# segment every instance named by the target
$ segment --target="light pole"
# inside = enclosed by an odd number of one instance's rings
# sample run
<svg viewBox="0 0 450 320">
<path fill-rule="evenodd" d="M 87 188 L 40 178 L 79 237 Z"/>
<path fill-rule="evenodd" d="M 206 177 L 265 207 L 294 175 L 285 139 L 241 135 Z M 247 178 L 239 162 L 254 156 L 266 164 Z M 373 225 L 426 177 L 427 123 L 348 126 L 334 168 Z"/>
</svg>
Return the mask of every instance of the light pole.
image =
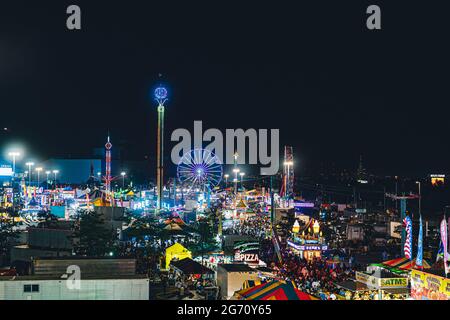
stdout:
<svg viewBox="0 0 450 320">
<path fill-rule="evenodd" d="M 224 176 L 225 180 L 225 187 L 227 187 L 228 186 L 228 182 L 229 174 L 225 174 Z"/>
<path fill-rule="evenodd" d="M 238 173 L 240 174 L 241 188 L 243 188 L 243 176 L 246 174 L 243 172 Z"/>
<path fill-rule="evenodd" d="M 43 169 L 42 167 L 38 167 L 35 169 L 37 173 L 37 185 L 39 188 L 40 180 L 40 173 Z"/>
<path fill-rule="evenodd" d="M 14 185 L 15 169 L 16 157 L 20 156 L 20 153 L 16 151 L 13 151 L 8 153 L 9 156 L 12 157 L 13 163 L 12 181 L 12 206 L 13 212 L 15 208 L 14 201 Z"/>
<path fill-rule="evenodd" d="M 398 196 L 398 176 L 395 176 L 395 195 Z M 395 201 L 395 208 L 397 212 L 398 209 L 398 204 L 396 199 Z"/>
<path fill-rule="evenodd" d="M 32 174 L 31 167 L 35 165 L 34 164 L 33 162 L 27 162 L 26 165 L 28 166 L 29 182 L 29 186 L 31 186 L 31 176 Z"/>
<path fill-rule="evenodd" d="M 54 175 L 54 186 L 55 188 L 53 189 L 56 189 L 56 185 L 57 175 L 59 172 L 59 170 L 54 170 L 52 171 Z"/>
<path fill-rule="evenodd" d="M 158 112 L 158 120 L 157 143 L 157 208 L 158 212 L 162 207 L 163 189 L 163 161 L 164 153 L 163 155 L 164 139 L 163 140 L 164 132 L 164 113 L 165 109 L 164 104 L 167 100 L 168 93 L 165 87 L 160 86 L 154 90 L 154 97 L 158 104 L 157 110 Z"/>
<path fill-rule="evenodd" d="M 49 176 L 51 172 L 52 171 L 48 171 L 44 172 L 46 173 L 46 187 L 48 190 L 48 186 Z"/>
<path fill-rule="evenodd" d="M 15 167 L 16 161 L 16 157 L 19 157 L 20 155 L 20 153 L 16 151 L 13 151 L 8 153 L 9 156 L 12 157 L 13 163 L 13 178 L 15 174 Z"/>
<path fill-rule="evenodd" d="M 122 189 L 124 189 L 124 185 L 125 177 L 126 173 L 125 172 L 121 172 L 122 180 Z"/>
<path fill-rule="evenodd" d="M 238 178 L 238 174 L 240 171 L 240 169 L 236 168 L 234 170 L 233 168 L 234 175 L 235 173 L 235 178 L 233 180 L 235 185 L 234 188 L 235 193 L 237 193 L 237 186 Z"/>
</svg>

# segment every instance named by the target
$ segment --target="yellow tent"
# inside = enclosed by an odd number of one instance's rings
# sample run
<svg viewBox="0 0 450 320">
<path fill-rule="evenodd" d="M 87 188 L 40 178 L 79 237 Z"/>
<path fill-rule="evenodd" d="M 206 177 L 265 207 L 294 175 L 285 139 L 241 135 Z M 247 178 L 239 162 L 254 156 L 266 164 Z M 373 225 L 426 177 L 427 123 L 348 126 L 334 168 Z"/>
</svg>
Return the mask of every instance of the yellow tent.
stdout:
<svg viewBox="0 0 450 320">
<path fill-rule="evenodd" d="M 247 207 L 243 200 L 241 198 L 240 202 L 236 205 L 236 208 L 243 209 L 247 208 Z"/>
<path fill-rule="evenodd" d="M 185 248 L 185 247 L 178 243 L 175 243 L 175 244 L 171 246 L 166 249 L 166 264 L 165 269 L 168 271 L 171 260 L 175 258 L 181 260 L 185 258 L 191 258 L 192 260 L 192 255 L 190 251 Z"/>
<path fill-rule="evenodd" d="M 131 190 L 125 195 L 129 196 L 133 196 L 136 194 Z"/>
</svg>

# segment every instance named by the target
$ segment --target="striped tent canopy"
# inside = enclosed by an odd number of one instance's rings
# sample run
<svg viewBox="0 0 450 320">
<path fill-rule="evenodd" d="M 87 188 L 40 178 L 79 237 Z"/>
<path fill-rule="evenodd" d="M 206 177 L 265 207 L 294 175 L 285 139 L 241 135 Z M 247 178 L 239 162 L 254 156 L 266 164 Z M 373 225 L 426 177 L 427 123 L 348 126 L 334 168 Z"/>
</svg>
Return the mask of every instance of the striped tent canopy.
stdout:
<svg viewBox="0 0 450 320">
<path fill-rule="evenodd" d="M 416 259 L 410 260 L 405 257 L 401 257 L 403 258 L 398 258 L 391 260 L 383 262 L 382 261 L 382 265 L 389 268 L 393 268 L 401 270 L 408 270 L 408 271 L 415 268 L 421 268 L 416 266 Z M 426 269 L 430 269 L 431 267 L 427 262 L 426 260 L 423 260 L 423 268 Z"/>
<path fill-rule="evenodd" d="M 291 282 L 279 281 L 273 280 L 253 287 L 241 290 L 236 293 L 237 298 L 241 300 L 318 300 L 318 299 L 297 289 Z"/>
<path fill-rule="evenodd" d="M 262 280 L 246 280 L 243 285 L 243 289 L 248 289 L 255 286 L 259 285 L 264 282 L 260 281 Z"/>
</svg>

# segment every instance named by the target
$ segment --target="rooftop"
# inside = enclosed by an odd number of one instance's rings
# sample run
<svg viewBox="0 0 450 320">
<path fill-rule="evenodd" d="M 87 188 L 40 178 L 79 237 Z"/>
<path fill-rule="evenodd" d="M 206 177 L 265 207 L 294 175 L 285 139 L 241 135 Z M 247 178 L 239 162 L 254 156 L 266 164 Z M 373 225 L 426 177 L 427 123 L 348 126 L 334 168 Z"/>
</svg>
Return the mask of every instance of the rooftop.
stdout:
<svg viewBox="0 0 450 320">
<path fill-rule="evenodd" d="M 53 275 L 28 275 L 26 276 L 0 276 L 0 281 L 36 281 L 55 280 L 59 280 L 63 281 L 66 279 Z M 81 280 L 100 280 L 113 279 L 120 280 L 125 279 L 123 280 L 140 279 L 148 279 L 148 276 L 144 274 L 137 274 L 133 275 L 84 275 Z"/>
<path fill-rule="evenodd" d="M 219 264 L 218 267 L 220 267 L 224 269 L 229 272 L 255 272 L 257 271 L 246 264 Z"/>
</svg>

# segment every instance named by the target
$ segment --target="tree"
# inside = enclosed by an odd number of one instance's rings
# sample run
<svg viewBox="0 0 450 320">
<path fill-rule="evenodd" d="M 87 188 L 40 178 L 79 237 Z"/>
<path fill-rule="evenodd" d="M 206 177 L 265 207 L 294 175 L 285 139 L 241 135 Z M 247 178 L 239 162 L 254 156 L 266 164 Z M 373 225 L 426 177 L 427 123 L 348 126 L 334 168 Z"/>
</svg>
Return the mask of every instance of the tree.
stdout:
<svg viewBox="0 0 450 320">
<path fill-rule="evenodd" d="M 10 249 L 12 241 L 13 240 L 18 236 L 17 230 L 14 229 L 14 226 L 13 217 L 9 218 L 6 218 L 0 217 L 0 256 L 9 256 Z"/>
<path fill-rule="evenodd" d="M 75 241 L 74 246 L 75 254 L 80 255 L 93 257 L 97 256 L 99 257 L 104 256 L 111 252 L 114 248 L 114 244 L 116 237 L 114 230 L 110 229 L 105 225 L 104 220 L 100 214 L 94 211 L 87 212 L 81 215 L 78 226 L 76 228 L 74 234 Z"/>
<path fill-rule="evenodd" d="M 146 217 L 138 217 L 133 220 L 130 224 L 126 230 L 125 228 L 124 234 L 128 237 L 132 238 L 136 238 L 136 243 L 140 244 L 143 243 L 146 237 L 152 237 L 152 238 L 157 236 L 159 231 L 155 224 L 153 220 Z"/>
<path fill-rule="evenodd" d="M 200 236 L 198 244 L 190 246 L 189 248 L 193 253 L 195 255 L 199 254 L 203 257 L 206 253 L 215 249 L 217 244 L 214 236 L 213 229 L 207 220 L 203 219 L 205 220 L 198 221 L 197 232 Z"/>
</svg>

